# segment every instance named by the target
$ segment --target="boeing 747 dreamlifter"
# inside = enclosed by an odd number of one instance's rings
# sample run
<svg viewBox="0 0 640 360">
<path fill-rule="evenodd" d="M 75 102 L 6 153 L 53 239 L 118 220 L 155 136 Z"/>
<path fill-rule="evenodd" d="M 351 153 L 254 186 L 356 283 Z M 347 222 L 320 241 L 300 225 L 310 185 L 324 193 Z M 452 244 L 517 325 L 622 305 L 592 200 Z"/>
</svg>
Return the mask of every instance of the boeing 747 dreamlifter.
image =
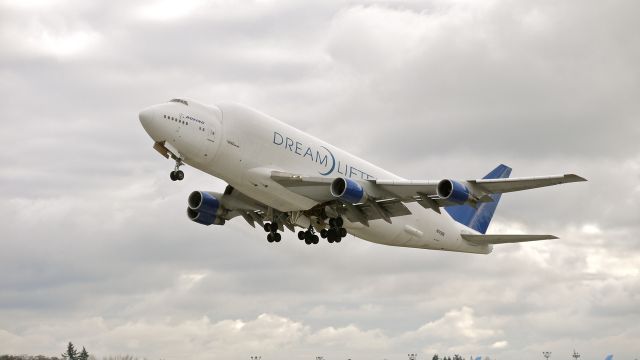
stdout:
<svg viewBox="0 0 640 360">
<path fill-rule="evenodd" d="M 485 254 L 491 253 L 493 244 L 512 243 L 557 238 L 551 235 L 485 235 L 502 193 L 517 191 L 586 180 L 574 174 L 520 178 L 508 178 L 512 169 L 500 164 L 482 179 L 462 180 L 447 179 L 431 180 L 406 180 L 274 118 L 242 105 L 227 103 L 208 105 L 185 99 L 174 99 L 145 109 L 138 114 L 142 125 L 154 142 L 154 149 L 167 158 L 175 160 L 174 170 L 170 174 L 171 180 L 183 180 L 184 174 L 180 167 L 187 164 L 223 180 L 229 184 L 224 192 L 194 191 L 188 197 L 187 215 L 192 221 L 205 225 L 224 225 L 226 221 L 239 216 L 253 226 L 257 223 L 266 231 L 268 242 L 281 242 L 281 233 L 286 228 L 294 232 L 299 226 L 298 238 L 308 244 L 318 244 L 319 236 L 331 243 L 338 243 L 349 233 L 365 240 L 386 245 Z"/>
</svg>

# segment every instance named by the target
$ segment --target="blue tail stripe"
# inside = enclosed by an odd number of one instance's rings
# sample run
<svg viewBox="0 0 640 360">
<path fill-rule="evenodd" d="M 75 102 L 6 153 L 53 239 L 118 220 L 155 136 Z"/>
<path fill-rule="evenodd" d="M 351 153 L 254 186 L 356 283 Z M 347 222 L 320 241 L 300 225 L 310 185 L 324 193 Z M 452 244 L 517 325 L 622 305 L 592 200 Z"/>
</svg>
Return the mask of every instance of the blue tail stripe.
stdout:
<svg viewBox="0 0 640 360">
<path fill-rule="evenodd" d="M 452 217 L 456 221 L 483 234 L 485 234 L 491 220 L 494 214 L 499 201 L 501 197 L 501 194 L 492 194 L 491 196 L 494 201 L 480 203 L 477 208 L 467 205 L 448 206 L 444 208 Z M 505 165 L 501 164 L 484 177 L 484 179 L 489 179 L 508 178 L 511 173 L 511 168 Z"/>
</svg>

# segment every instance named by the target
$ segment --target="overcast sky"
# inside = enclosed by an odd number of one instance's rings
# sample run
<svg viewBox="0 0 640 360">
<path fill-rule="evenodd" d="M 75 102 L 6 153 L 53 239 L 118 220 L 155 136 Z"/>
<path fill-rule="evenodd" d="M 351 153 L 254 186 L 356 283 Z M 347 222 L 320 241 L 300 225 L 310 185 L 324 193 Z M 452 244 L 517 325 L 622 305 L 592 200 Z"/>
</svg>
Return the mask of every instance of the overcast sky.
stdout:
<svg viewBox="0 0 640 360">
<path fill-rule="evenodd" d="M 92 1 L 0 0 L 0 164 L 0 353 L 60 354 L 69 340 L 100 356 L 126 353 L 156 359 L 247 359 L 253 354 L 266 359 L 405 359 L 410 351 L 428 360 L 434 354 L 488 355 L 496 359 L 541 360 L 541 351 L 553 351 L 552 359 L 567 359 L 574 348 L 587 360 L 598 360 L 612 352 L 618 360 L 640 358 L 640 42 L 639 1 L 294 1 Z M 221 226 L 206 227 L 188 221 L 185 212 L 187 195 L 193 190 L 223 190 L 225 183 L 187 167 L 185 182 L 171 182 L 168 174 L 174 165 L 155 152 L 137 117 L 139 109 L 182 95 L 208 103 L 231 100 L 252 106 L 409 179 L 479 178 L 501 162 L 512 166 L 514 177 L 577 172 L 590 182 L 504 195 L 489 233 L 551 233 L 562 237 L 556 241 L 498 246 L 487 256 L 387 247 L 348 237 L 340 245 L 306 246 L 289 232 L 277 246 L 266 242 L 263 232 L 238 219 Z"/>
</svg>

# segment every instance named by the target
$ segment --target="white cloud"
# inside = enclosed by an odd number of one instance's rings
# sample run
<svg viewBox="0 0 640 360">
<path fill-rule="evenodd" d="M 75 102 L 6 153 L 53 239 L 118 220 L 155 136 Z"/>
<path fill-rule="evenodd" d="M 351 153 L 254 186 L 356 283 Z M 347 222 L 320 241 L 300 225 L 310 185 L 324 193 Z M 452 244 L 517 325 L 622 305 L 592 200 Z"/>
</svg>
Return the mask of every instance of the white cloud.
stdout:
<svg viewBox="0 0 640 360">
<path fill-rule="evenodd" d="M 508 346 L 508 342 L 503 340 L 504 341 L 498 341 L 492 344 L 491 347 L 491 348 L 496 349 L 502 349 Z"/>
<path fill-rule="evenodd" d="M 418 329 L 417 334 L 426 337 L 433 337 L 453 339 L 465 338 L 465 341 L 476 341 L 495 336 L 501 331 L 482 327 L 481 325 L 477 325 L 474 316 L 474 310 L 469 307 L 465 306 L 460 309 L 449 310 L 443 317 L 435 321 L 426 324 Z"/>
</svg>

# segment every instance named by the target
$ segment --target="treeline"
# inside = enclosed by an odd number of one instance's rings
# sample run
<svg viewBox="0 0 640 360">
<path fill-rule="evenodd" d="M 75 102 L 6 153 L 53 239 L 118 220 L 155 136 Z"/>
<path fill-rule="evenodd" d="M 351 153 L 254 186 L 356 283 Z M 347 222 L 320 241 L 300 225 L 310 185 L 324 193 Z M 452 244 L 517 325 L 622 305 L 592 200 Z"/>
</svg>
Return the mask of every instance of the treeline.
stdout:
<svg viewBox="0 0 640 360">
<path fill-rule="evenodd" d="M 56 357 L 49 357 L 41 355 L 35 355 L 37 356 L 29 355 L 0 355 L 0 360 L 60 360 L 60 358 Z"/>
<path fill-rule="evenodd" d="M 453 355 L 453 357 L 449 356 L 443 356 L 441 357 L 437 354 L 435 354 L 432 359 L 433 360 L 464 360 L 462 356 L 458 354 Z"/>
<path fill-rule="evenodd" d="M 60 357 L 52 357 L 41 355 L 0 355 L 0 360 L 64 360 Z M 102 357 L 102 360 L 147 360 L 147 358 L 141 358 L 130 355 L 118 355 L 114 356 L 110 356 Z M 88 358 L 90 360 L 97 360 L 98 358 L 90 354 Z"/>
<path fill-rule="evenodd" d="M 0 360 L 98 360 L 95 356 L 89 354 L 89 353 L 83 346 L 81 351 L 78 351 L 75 347 L 72 342 L 69 342 L 67 346 L 66 352 L 62 353 L 60 357 L 50 357 L 42 355 L 0 355 Z M 103 357 L 102 360 L 148 360 L 145 358 L 140 358 L 129 355 L 117 355 L 113 356 Z"/>
</svg>

